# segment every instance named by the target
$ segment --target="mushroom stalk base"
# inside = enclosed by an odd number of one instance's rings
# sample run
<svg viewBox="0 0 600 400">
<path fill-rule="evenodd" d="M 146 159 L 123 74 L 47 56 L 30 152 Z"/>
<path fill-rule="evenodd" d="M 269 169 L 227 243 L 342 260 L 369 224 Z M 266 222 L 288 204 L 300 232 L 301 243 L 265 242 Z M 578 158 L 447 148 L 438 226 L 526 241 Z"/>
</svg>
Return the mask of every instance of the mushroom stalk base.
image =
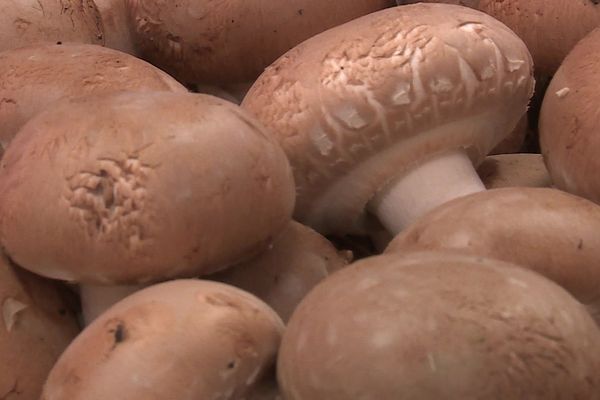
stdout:
<svg viewBox="0 0 600 400">
<path fill-rule="evenodd" d="M 80 294 L 82 306 L 83 319 L 86 326 L 89 324 L 106 310 L 119 301 L 133 293 L 145 287 L 141 285 L 119 286 L 107 286 L 85 285 L 80 285 Z"/>
<path fill-rule="evenodd" d="M 391 182 L 370 201 L 369 208 L 379 219 L 385 228 L 394 235 L 398 234 L 408 225 L 421 216 L 440 205 L 456 198 L 485 190 L 485 187 L 476 172 L 471 161 L 463 149 L 441 154 L 414 168 L 405 174 Z"/>
</svg>

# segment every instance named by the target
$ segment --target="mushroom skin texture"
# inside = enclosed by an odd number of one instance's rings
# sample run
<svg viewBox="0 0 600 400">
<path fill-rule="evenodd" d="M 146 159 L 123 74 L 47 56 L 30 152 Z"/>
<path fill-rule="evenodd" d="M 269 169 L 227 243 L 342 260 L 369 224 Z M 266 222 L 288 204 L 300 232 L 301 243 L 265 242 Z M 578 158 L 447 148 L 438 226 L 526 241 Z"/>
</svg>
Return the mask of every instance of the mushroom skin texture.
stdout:
<svg viewBox="0 0 600 400">
<path fill-rule="evenodd" d="M 496 259 L 515 264 L 534 271 L 554 281 L 563 287 L 588 308 L 600 325 L 600 268 L 598 262 L 600 258 L 600 206 L 589 201 L 555 189 L 541 188 L 503 188 L 470 195 L 442 205 L 417 221 L 395 238 L 386 249 L 386 253 L 401 252 L 416 250 L 448 250 Z"/>
<path fill-rule="evenodd" d="M 249 91 L 242 104 L 273 132 L 286 152 L 294 170 L 298 194 L 295 218 L 324 234 L 365 233 L 369 224 L 367 206 L 393 234 L 417 216 L 452 198 L 485 189 L 473 168 L 513 129 L 525 111 L 533 86 L 531 58 L 523 42 L 505 26 L 486 14 L 464 7 L 440 4 L 415 4 L 380 11 L 337 27 L 309 39 L 286 54 L 266 70 Z"/>
<path fill-rule="evenodd" d="M 97 285 L 142 284 L 177 277 L 190 277 L 213 273 L 252 257 L 265 249 L 272 240 L 289 222 L 294 203 L 294 184 L 288 161 L 280 147 L 248 113 L 231 103 L 207 95 L 161 92 L 125 93 L 68 100 L 47 109 L 26 124 L 8 148 L 0 164 L 0 241 L 12 259 L 20 265 L 40 275 L 63 280 Z"/>
<path fill-rule="evenodd" d="M 584 308 L 559 286 L 537 274 L 496 260 L 439 252 L 425 252 L 378 256 L 362 260 L 326 279 L 305 298 L 290 320 L 283 338 L 278 360 L 278 379 L 285 400 L 344 400 L 367 399 L 390 400 L 418 399 L 422 400 L 507 399 L 596 399 L 600 388 L 600 332 Z"/>
<path fill-rule="evenodd" d="M 93 0 L 3 0 L 0 4 L 0 23 L 1 31 L 0 52 L 36 44 L 49 43 L 66 43 L 71 42 L 104 45 L 104 31 L 99 11 Z"/>
<path fill-rule="evenodd" d="M 130 27 L 127 8 L 124 0 L 94 0 L 100 14 L 104 30 L 105 46 L 135 55 L 136 51 L 134 46 Z"/>
<path fill-rule="evenodd" d="M 120 91 L 168 91 L 185 93 L 187 89 L 158 68 L 125 53 L 95 45 L 73 44 L 65 45 L 41 45 L 12 50 L 0 53 L 0 146 L 5 148 L 25 122 L 54 102 L 64 98 L 108 93 Z"/>
<path fill-rule="evenodd" d="M 545 162 L 556 187 L 600 204 L 600 181 L 597 177 L 597 172 L 600 168 L 600 114 L 597 109 L 600 98 L 600 85 L 598 78 L 600 71 L 600 28 L 595 30 L 580 42 L 567 57 L 553 78 L 544 97 L 539 122 L 540 143 Z"/>
<path fill-rule="evenodd" d="M 478 173 L 482 181 L 487 189 L 491 189 L 507 187 L 536 187 L 547 188 L 552 187 L 552 181 L 541 154 L 523 153 L 516 154 L 505 154 L 488 156 L 478 168 Z"/>
<path fill-rule="evenodd" d="M 2 312 L 2 319 L 0 326 L 0 398 L 8 400 L 38 400 L 44 383 L 51 369 L 64 350 L 80 331 L 74 315 L 69 312 L 63 288 L 53 282 L 12 266 L 2 255 L 0 259 L 0 308 Z"/>
<path fill-rule="evenodd" d="M 274 364 L 284 325 L 275 312 L 254 296 L 233 287 L 219 283 L 195 280 L 179 280 L 160 284 L 142 290 L 117 303 L 85 329 L 65 351 L 51 372 L 45 385 L 41 400 L 100 400 L 125 398 L 129 400 L 169 400 L 222 399 L 241 400 Z"/>
<path fill-rule="evenodd" d="M 346 266 L 349 261 L 340 254 L 329 241 L 313 230 L 293 221 L 272 244 L 266 251 L 249 261 L 227 269 L 210 278 L 238 287 L 255 295 L 272 307 L 284 321 L 287 321 L 298 304 L 313 287 L 332 273 Z"/>
<path fill-rule="evenodd" d="M 186 84 L 205 83 L 224 85 L 253 81 L 266 67 L 290 48 L 322 31 L 361 16 L 394 4 L 392 0 L 347 0 L 342 2 L 315 0 L 288 0 L 284 2 L 269 0 L 229 0 L 225 1 L 193 0 L 166 1 L 162 0 L 126 0 L 129 9 L 135 44 L 143 57 L 171 74 Z"/>
</svg>

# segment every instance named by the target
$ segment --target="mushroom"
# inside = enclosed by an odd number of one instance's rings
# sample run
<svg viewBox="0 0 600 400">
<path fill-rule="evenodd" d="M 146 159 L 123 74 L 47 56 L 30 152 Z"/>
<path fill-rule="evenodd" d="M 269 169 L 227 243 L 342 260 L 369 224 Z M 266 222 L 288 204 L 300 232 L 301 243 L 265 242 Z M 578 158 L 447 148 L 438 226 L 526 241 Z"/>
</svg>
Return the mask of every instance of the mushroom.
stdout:
<svg viewBox="0 0 600 400">
<path fill-rule="evenodd" d="M 272 307 L 284 321 L 287 321 L 299 302 L 315 285 L 330 274 L 344 267 L 349 261 L 348 256 L 342 257 L 329 241 L 311 229 L 293 221 L 265 252 L 251 260 L 221 272 L 211 278 L 238 287 L 255 295 Z"/>
<path fill-rule="evenodd" d="M 104 30 L 105 46 L 122 51 L 131 54 L 136 54 L 133 42 L 125 0 L 94 0 L 100 14 L 102 23 Z"/>
<path fill-rule="evenodd" d="M 274 363 L 284 325 L 276 313 L 254 296 L 233 287 L 219 283 L 195 280 L 180 280 L 159 284 L 142 290 L 117 303 L 85 329 L 65 351 L 52 370 L 45 385 L 41 400 L 120 399 L 134 400 L 201 399 L 219 399 L 242 400 Z"/>
<path fill-rule="evenodd" d="M 480 166 L 477 171 L 482 181 L 488 189 L 507 187 L 552 187 L 552 181 L 546 168 L 541 154 L 522 153 L 518 154 L 508 154 L 488 156 Z"/>
<path fill-rule="evenodd" d="M 0 307 L 2 314 L 0 327 L 0 399 L 13 400 L 38 400 L 44 383 L 52 367 L 60 355 L 79 332 L 75 317 L 69 312 L 63 290 L 56 282 L 52 282 L 10 265 L 3 255 L 0 255 Z"/>
<path fill-rule="evenodd" d="M 386 255 L 362 260 L 332 275 L 316 287 L 303 301 L 292 317 L 283 338 L 278 360 L 278 375 L 283 397 L 287 400 L 345 400 L 368 399 L 387 400 L 410 399 L 428 400 L 501 399 L 596 399 L 600 389 L 600 332 L 582 306 L 559 286 L 537 274 L 497 260 L 440 252 L 409 253 Z"/>
<path fill-rule="evenodd" d="M 275 59 L 295 45 L 324 30 L 393 4 L 393 0 L 347 0 L 343 2 L 315 0 L 274 1 L 270 0 L 233 0 L 226 3 L 203 0 L 181 0 L 173 3 L 157 0 L 126 0 L 129 8 L 135 43 L 142 56 L 187 84 L 206 84 L 221 85 L 225 89 L 252 81 Z"/>
<path fill-rule="evenodd" d="M 294 170 L 297 188 L 296 219 L 324 234 L 342 234 L 365 231 L 369 221 L 365 209 L 371 210 L 390 232 L 395 234 L 417 217 L 448 200 L 485 189 L 474 168 L 497 143 L 514 128 L 525 111 L 533 86 L 531 58 L 523 42 L 506 27 L 486 14 L 464 7 L 440 4 L 417 4 L 384 10 L 355 20 L 309 39 L 282 57 L 262 74 L 243 101 L 242 106 L 256 115 L 261 122 L 274 133 L 286 152 Z"/>
<path fill-rule="evenodd" d="M 519 121 L 517 125 L 509 135 L 497 145 L 493 148 L 490 154 L 494 155 L 501 154 L 506 154 L 519 153 L 523 147 L 528 133 L 528 115 L 525 113 Z"/>
<path fill-rule="evenodd" d="M 600 151 L 600 114 L 597 109 L 600 98 L 600 83 L 598 79 L 600 72 L 600 28 L 594 31 L 579 43 L 567 57 L 552 80 L 544 98 L 539 121 L 540 143 L 546 165 L 556 187 L 591 200 L 600 204 L 600 180 L 594 177 L 600 167 L 600 159 L 598 155 Z"/>
<path fill-rule="evenodd" d="M 562 286 L 587 307 L 600 325 L 600 268 L 598 264 L 600 257 L 600 206 L 588 201 L 558 190 L 545 188 L 503 188 L 467 196 L 442 205 L 417 221 L 395 238 L 388 247 L 386 253 L 414 250 L 452 250 L 496 259 L 516 264 L 541 274 Z"/>
<path fill-rule="evenodd" d="M 210 96 L 167 92 L 136 93 L 132 92 L 67 100 L 46 109 L 27 123 L 8 148 L 0 164 L 0 242 L 13 261 L 31 271 L 46 277 L 93 285 L 138 285 L 178 277 L 192 277 L 213 273 L 250 258 L 264 250 L 272 240 L 289 222 L 294 203 L 294 185 L 289 165 L 282 150 L 247 113 L 231 103 Z"/>
<path fill-rule="evenodd" d="M 104 44 L 103 29 L 98 9 L 92 0 L 71 0 L 67 1 L 47 0 L 2 0 L 0 4 L 0 51 L 18 48 L 35 44 L 48 43 L 60 43 L 75 42 L 79 43 Z M 5 75 L 0 73 L 4 80 Z"/>
<path fill-rule="evenodd" d="M 75 45 L 43 45 L 23 48 L 0 53 L 0 132 L 0 146 L 6 147 L 24 123 L 52 103 L 63 98 L 108 93 L 125 90 L 130 91 L 161 91 L 188 92 L 183 86 L 162 71 L 143 61 L 121 52 L 93 45 Z"/>
</svg>

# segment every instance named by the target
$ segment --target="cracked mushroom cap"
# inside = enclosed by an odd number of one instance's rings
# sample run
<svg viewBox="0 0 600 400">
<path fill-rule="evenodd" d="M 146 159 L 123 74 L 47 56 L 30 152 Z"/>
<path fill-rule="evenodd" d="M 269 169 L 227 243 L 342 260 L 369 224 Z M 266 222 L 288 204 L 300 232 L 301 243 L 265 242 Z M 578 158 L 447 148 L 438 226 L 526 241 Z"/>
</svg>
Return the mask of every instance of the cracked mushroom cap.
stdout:
<svg viewBox="0 0 600 400">
<path fill-rule="evenodd" d="M 155 92 L 151 93 L 130 93 L 70 100 L 49 108 L 27 123 L 7 150 L 0 166 L 0 241 L 12 259 L 24 268 L 51 278 L 94 284 L 137 284 L 178 277 L 188 277 L 212 273 L 251 257 L 264 250 L 271 241 L 289 222 L 294 202 L 294 186 L 288 162 L 282 150 L 247 113 L 231 103 L 207 95 Z"/>
<path fill-rule="evenodd" d="M 366 221 L 365 206 L 375 193 L 415 164 L 426 160 L 437 153 L 465 148 L 476 165 L 513 128 L 525 111 L 533 86 L 531 58 L 523 42 L 506 27 L 486 14 L 463 7 L 439 4 L 417 4 L 380 11 L 327 31 L 306 41 L 282 57 L 262 74 L 244 100 L 243 105 L 274 133 L 286 152 L 294 170 L 298 194 L 295 218 L 325 234 L 365 231 Z"/>
<path fill-rule="evenodd" d="M 51 372 L 40 400 L 95 400 L 118 399 L 136 400 L 197 399 L 222 399 L 241 400 L 274 364 L 284 325 L 275 312 L 257 298 L 241 290 L 220 283 L 195 280 L 179 280 L 156 285 L 138 292 L 117 303 L 85 329 L 65 351 Z"/>
<path fill-rule="evenodd" d="M 546 168 L 541 154 L 517 153 L 519 154 L 507 154 L 488 156 L 479 167 L 477 171 L 482 181 L 485 185 L 487 189 L 492 189 L 506 187 L 552 187 L 552 181 Z"/>
<path fill-rule="evenodd" d="M 222 84 L 232 84 L 254 80 L 275 59 L 297 44 L 329 28 L 392 5 L 394 0 L 347 0 L 342 2 L 315 0 L 230 0 L 226 1 L 194 0 L 165 1 L 157 0 L 126 0 L 129 9 L 135 44 L 140 51 L 142 56 L 187 84 L 205 83 Z"/>
<path fill-rule="evenodd" d="M 99 11 L 93 0 L 1 0 L 0 5 L 0 51 L 18 48 L 35 44 L 48 43 L 64 43 L 71 42 L 104 45 L 104 30 Z M 4 78 L 5 74 L 0 74 Z"/>
<path fill-rule="evenodd" d="M 597 176 L 600 166 L 600 114 L 597 109 L 600 99 L 600 82 L 597 78 L 600 74 L 600 28 L 598 28 L 579 43 L 567 57 L 553 78 L 543 100 L 539 123 L 540 143 L 545 162 L 555 185 L 558 188 L 589 199 L 600 204 L 600 181 Z"/>
<path fill-rule="evenodd" d="M 341 255 L 329 241 L 313 230 L 296 222 L 292 222 L 267 250 L 252 260 L 226 270 L 211 278 L 233 285 L 249 292 L 260 298 L 272 307 L 284 321 L 288 320 L 296 306 L 313 287 L 332 273 L 346 266 L 349 260 Z"/>
<path fill-rule="evenodd" d="M 600 234 L 600 206 L 586 200 L 555 189 L 539 188 L 506 188 L 487 191 L 463 197 L 444 204 L 415 222 L 393 240 L 385 253 L 413 250 L 453 250 L 514 263 L 537 272 L 561 285 L 581 302 L 589 307 L 591 313 L 600 321 Z"/>
<path fill-rule="evenodd" d="M 42 45 L 7 51 L 0 54 L 0 140 L 0 147 L 6 147 L 24 123 L 55 101 L 63 98 L 108 93 L 119 91 L 162 91 L 187 92 L 187 90 L 175 80 L 157 68 L 139 59 L 121 52 L 95 45 L 68 44 L 70 45 Z"/>
<path fill-rule="evenodd" d="M 48 374 L 60 355 L 80 331 L 74 315 L 69 312 L 63 290 L 54 282 L 46 280 L 28 272 L 12 266 L 2 256 L 0 258 L 0 306 L 2 313 L 2 321 L 0 325 L 0 393 L 0 399 L 13 400 L 38 400 Z"/>
<path fill-rule="evenodd" d="M 380 256 L 362 260 L 326 279 L 305 298 L 292 317 L 284 335 L 278 361 L 278 377 L 285 400 L 345 400 L 368 399 L 387 400 L 410 399 L 430 400 L 499 399 L 596 399 L 600 389 L 600 332 L 584 308 L 559 286 L 537 274 L 496 260 L 447 253 L 423 252 Z"/>
</svg>

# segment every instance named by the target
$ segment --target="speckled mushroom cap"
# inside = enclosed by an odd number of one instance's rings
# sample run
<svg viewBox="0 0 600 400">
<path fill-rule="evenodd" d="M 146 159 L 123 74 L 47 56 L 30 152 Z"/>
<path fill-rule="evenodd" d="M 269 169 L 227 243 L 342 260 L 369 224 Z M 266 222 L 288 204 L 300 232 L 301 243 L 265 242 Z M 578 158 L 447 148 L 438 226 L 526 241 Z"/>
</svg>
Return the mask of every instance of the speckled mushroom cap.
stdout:
<svg viewBox="0 0 600 400">
<path fill-rule="evenodd" d="M 144 58 L 159 66 L 187 84 L 198 83 L 231 84 L 253 80 L 274 60 L 295 45 L 324 30 L 393 4 L 393 0 L 348 0 L 344 1 L 300 0 L 275 1 L 271 0 L 231 0 L 214 2 L 209 0 L 180 0 L 175 2 L 158 0 L 125 0 L 128 4 L 135 43 Z"/>
<path fill-rule="evenodd" d="M 552 187 L 552 181 L 546 168 L 541 154 L 521 153 L 516 154 L 507 154 L 488 156 L 479 167 L 477 171 L 482 181 L 488 189 L 507 187 Z"/>
<path fill-rule="evenodd" d="M 482 192 L 451 201 L 439 207 L 414 223 L 392 241 L 386 252 L 400 252 L 408 250 L 456 250 L 469 254 L 483 256 L 514 263 L 535 271 L 553 280 L 565 288 L 576 298 L 590 307 L 591 312 L 597 316 L 600 323 L 600 267 L 598 263 L 600 256 L 600 207 L 586 200 L 555 189 L 531 188 L 505 188 Z"/>
<path fill-rule="evenodd" d="M 2 314 L 0 326 L 0 398 L 8 400 L 38 400 L 48 374 L 59 356 L 79 332 L 75 318 L 68 310 L 62 290 L 57 284 L 20 269 L 10 266 L 3 256 L 0 256 L 0 307 Z"/>
<path fill-rule="evenodd" d="M 207 95 L 155 92 L 151 93 L 127 93 L 66 101 L 46 110 L 26 124 L 8 148 L 0 165 L 0 242 L 14 261 L 35 273 L 57 279 L 98 284 L 130 284 L 212 273 L 253 256 L 266 248 L 272 238 L 288 225 L 294 204 L 294 184 L 288 163 L 282 150 L 247 113 L 231 103 Z"/>
<path fill-rule="evenodd" d="M 136 54 L 133 42 L 129 21 L 127 8 L 124 0 L 94 0 L 100 14 L 104 30 L 105 46 L 131 54 Z"/>
<path fill-rule="evenodd" d="M 600 181 L 597 174 L 600 169 L 600 114 L 597 109 L 600 99 L 600 28 L 594 31 L 579 43 L 567 57 L 550 84 L 544 98 L 539 120 L 540 143 L 545 162 L 556 187 L 600 203 Z"/>
<path fill-rule="evenodd" d="M 429 400 L 500 399 L 595 399 L 600 389 L 600 332 L 584 308 L 559 286 L 532 272 L 495 260 L 445 253 L 407 253 L 374 257 L 360 261 L 326 279 L 307 296 L 292 317 L 284 336 L 278 359 L 278 374 L 285 400 L 345 400 L 368 399 L 388 400 L 411 399 Z"/>
<path fill-rule="evenodd" d="M 296 222 L 292 222 L 265 252 L 250 261 L 228 269 L 212 277 L 218 280 L 238 287 L 256 295 L 272 307 L 284 321 L 288 320 L 296 306 L 309 291 L 318 283 L 332 273 L 346 266 L 349 260 L 341 255 L 329 241 L 313 230 Z"/>
<path fill-rule="evenodd" d="M 410 168 L 435 154 L 465 147 L 476 165 L 506 135 L 513 129 L 524 112 L 533 88 L 531 58 L 525 46 L 509 29 L 486 14 L 463 7 L 439 4 L 417 4 L 380 11 L 335 28 L 309 39 L 282 57 L 262 74 L 244 100 L 243 105 L 274 133 L 286 152 L 294 170 L 298 194 L 295 218 L 323 233 L 346 233 L 364 230 L 366 204 L 384 185 Z"/>
<path fill-rule="evenodd" d="M 163 91 L 184 92 L 188 91 L 175 80 L 162 71 L 143 61 L 127 54 L 99 46 L 71 44 L 73 45 L 42 45 L 13 50 L 0 53 L 0 117 L 0 145 L 5 147 L 25 122 L 52 103 L 62 98 L 114 92 L 123 90 L 134 91 Z"/>
<path fill-rule="evenodd" d="M 0 4 L 0 51 L 18 48 L 35 44 L 47 43 L 68 42 L 87 43 L 104 45 L 104 31 L 99 12 L 93 0 L 3 0 Z M 0 74 L 3 78 L 5 74 Z"/>
<path fill-rule="evenodd" d="M 117 303 L 85 329 L 63 354 L 51 372 L 40 400 L 101 400 L 106 399 L 157 400 L 176 399 L 180 400 L 217 399 L 242 400 L 274 362 L 284 325 L 274 311 L 252 295 L 230 286 L 214 282 L 194 280 L 180 280 L 161 284 L 140 291 Z"/>
</svg>

